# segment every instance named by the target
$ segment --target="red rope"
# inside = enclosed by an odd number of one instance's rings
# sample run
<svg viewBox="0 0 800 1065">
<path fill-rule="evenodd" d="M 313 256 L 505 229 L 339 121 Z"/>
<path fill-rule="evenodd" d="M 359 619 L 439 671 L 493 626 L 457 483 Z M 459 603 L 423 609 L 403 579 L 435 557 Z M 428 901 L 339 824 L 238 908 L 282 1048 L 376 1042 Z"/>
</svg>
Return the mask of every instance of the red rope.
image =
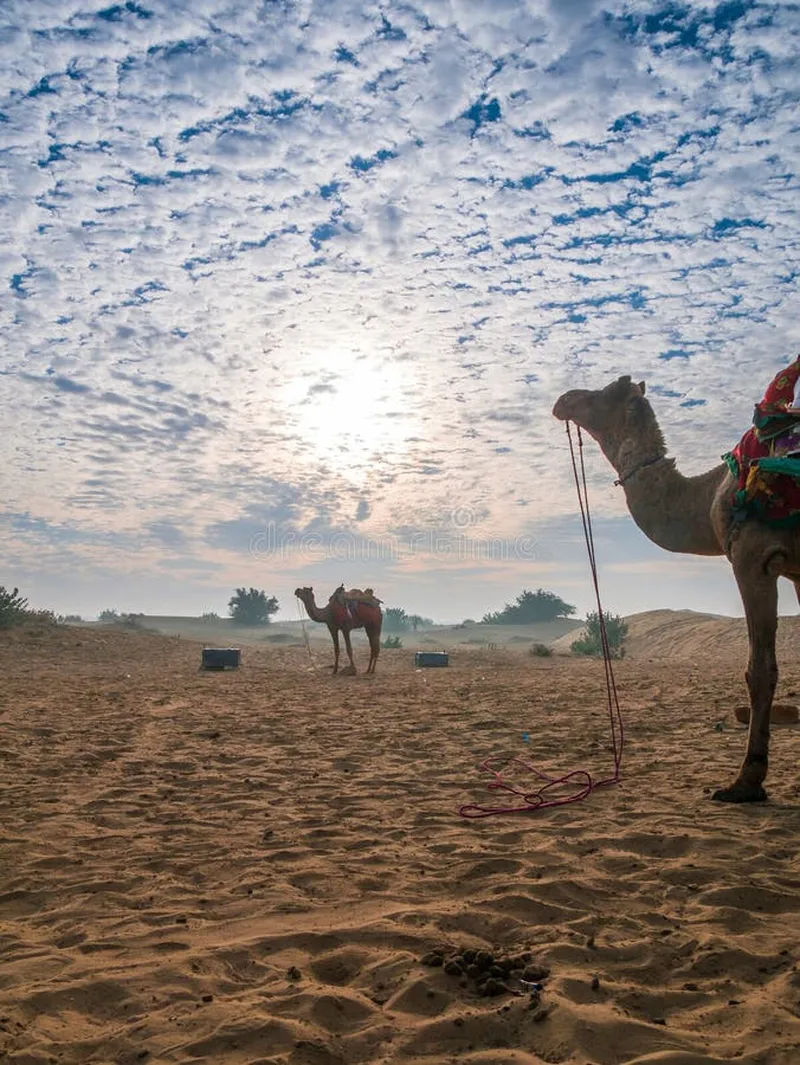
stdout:
<svg viewBox="0 0 800 1065">
<path fill-rule="evenodd" d="M 532 790 L 516 787 L 503 780 L 502 771 L 494 769 L 491 764 L 498 756 L 493 756 L 485 760 L 479 768 L 495 777 L 488 785 L 489 790 L 507 792 L 521 799 L 522 805 L 497 806 L 465 805 L 458 810 L 463 817 L 475 819 L 501 814 L 522 813 L 560 806 L 583 800 L 596 789 L 619 783 L 624 742 L 624 731 L 600 595 L 592 527 L 588 501 L 588 490 L 583 455 L 583 442 L 579 426 L 577 432 L 580 467 L 579 473 L 570 426 L 568 421 L 566 426 L 574 475 L 596 600 L 606 681 L 608 707 L 612 739 L 614 771 L 610 777 L 595 781 L 587 770 L 574 770 L 556 778 L 549 777 L 519 757 L 512 758 L 507 764 L 507 769 L 516 764 L 546 783 Z M 563 795 L 548 796 L 548 790 L 570 785 L 579 781 L 578 789 Z"/>
</svg>

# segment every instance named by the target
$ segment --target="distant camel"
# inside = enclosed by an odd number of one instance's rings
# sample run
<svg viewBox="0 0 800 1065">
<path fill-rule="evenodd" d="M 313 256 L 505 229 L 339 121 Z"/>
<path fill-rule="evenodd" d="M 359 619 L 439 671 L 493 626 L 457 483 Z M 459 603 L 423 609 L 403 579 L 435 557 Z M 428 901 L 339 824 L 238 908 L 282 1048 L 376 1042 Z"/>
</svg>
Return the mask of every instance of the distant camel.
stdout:
<svg viewBox="0 0 800 1065">
<path fill-rule="evenodd" d="M 645 382 L 635 383 L 625 375 L 601 390 L 569 390 L 556 401 L 552 414 L 561 420 L 574 422 L 594 438 L 617 473 L 635 524 L 656 544 L 669 551 L 709 556 L 727 555 L 732 565 L 745 610 L 749 639 L 749 660 L 746 677 L 751 702 L 750 727 L 744 761 L 732 786 L 715 791 L 714 800 L 737 803 L 763 801 L 768 797 L 762 783 L 767 776 L 771 707 L 778 678 L 776 654 L 777 606 L 777 578 L 782 575 L 793 581 L 800 599 L 800 526 L 781 528 L 750 517 L 734 521 L 734 499 L 738 483 L 725 463 L 694 477 L 684 477 L 675 468 L 675 460 L 667 457 L 665 442 L 645 392 Z M 786 388 L 786 374 L 772 384 Z M 792 367 L 792 387 L 800 367 Z"/>
<path fill-rule="evenodd" d="M 333 674 L 338 672 L 340 651 L 339 646 L 339 632 L 342 632 L 352 672 L 357 672 L 353 656 L 350 633 L 353 629 L 364 628 L 370 644 L 370 660 L 366 673 L 374 673 L 380 650 L 380 639 L 383 617 L 379 600 L 374 597 L 371 589 L 362 590 L 354 589 L 346 592 L 342 584 L 334 593 L 325 607 L 321 609 L 316 605 L 312 587 L 297 588 L 294 593 L 303 603 L 310 618 L 315 621 L 326 624 L 333 640 L 335 656 Z"/>
</svg>

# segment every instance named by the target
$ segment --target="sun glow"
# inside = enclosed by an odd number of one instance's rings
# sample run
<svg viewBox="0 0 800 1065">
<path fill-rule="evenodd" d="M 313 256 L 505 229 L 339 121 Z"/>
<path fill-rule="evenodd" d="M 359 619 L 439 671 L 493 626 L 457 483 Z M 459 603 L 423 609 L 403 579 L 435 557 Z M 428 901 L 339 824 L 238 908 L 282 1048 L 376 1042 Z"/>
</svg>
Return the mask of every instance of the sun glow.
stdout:
<svg viewBox="0 0 800 1065">
<path fill-rule="evenodd" d="M 340 471 L 352 475 L 371 467 L 377 457 L 397 457 L 405 451 L 405 441 L 412 431 L 412 416 L 409 408 L 408 379 L 391 360 L 355 354 L 343 348 L 331 348 L 301 364 L 296 375 L 285 385 L 284 400 L 290 422 L 315 460 L 334 463 Z"/>
</svg>

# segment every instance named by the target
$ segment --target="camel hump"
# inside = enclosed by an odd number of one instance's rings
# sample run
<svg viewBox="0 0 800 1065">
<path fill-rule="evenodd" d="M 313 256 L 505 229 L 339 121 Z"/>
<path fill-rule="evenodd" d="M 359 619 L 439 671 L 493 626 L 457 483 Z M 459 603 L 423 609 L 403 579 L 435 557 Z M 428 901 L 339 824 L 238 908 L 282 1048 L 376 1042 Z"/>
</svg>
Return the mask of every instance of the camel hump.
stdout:
<svg viewBox="0 0 800 1065">
<path fill-rule="evenodd" d="M 330 601 L 343 604 L 356 603 L 362 603 L 373 606 L 379 606 L 382 601 L 375 596 L 372 588 L 353 588 L 346 590 L 342 584 L 332 595 Z"/>
<path fill-rule="evenodd" d="M 344 593 L 345 597 L 348 601 L 365 603 L 371 605 L 379 605 L 382 601 L 375 596 L 372 588 L 367 588 L 363 590 L 357 588 L 353 588 Z"/>
</svg>

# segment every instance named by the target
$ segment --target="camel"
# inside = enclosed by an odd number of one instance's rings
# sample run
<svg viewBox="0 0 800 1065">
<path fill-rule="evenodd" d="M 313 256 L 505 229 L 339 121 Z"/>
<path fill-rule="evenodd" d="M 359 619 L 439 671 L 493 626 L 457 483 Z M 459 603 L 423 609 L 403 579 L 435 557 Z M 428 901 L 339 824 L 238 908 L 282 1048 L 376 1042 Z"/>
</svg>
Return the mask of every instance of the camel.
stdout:
<svg viewBox="0 0 800 1065">
<path fill-rule="evenodd" d="M 778 677 L 776 650 L 778 576 L 793 580 L 800 601 L 800 529 L 782 528 L 748 517 L 735 519 L 733 499 L 737 483 L 725 462 L 698 476 L 685 477 L 677 471 L 674 459 L 667 457 L 665 441 L 649 401 L 645 397 L 645 382 L 636 383 L 624 375 L 601 390 L 570 390 L 557 399 L 552 413 L 560 420 L 574 423 L 594 438 L 618 475 L 632 519 L 651 541 L 668 551 L 709 556 L 726 555 L 732 565 L 746 615 L 749 643 L 749 660 L 745 676 L 750 698 L 750 723 L 745 756 L 734 783 L 713 793 L 714 800 L 735 803 L 766 801 L 767 794 L 762 784 L 767 776 L 771 708 Z"/>
<path fill-rule="evenodd" d="M 370 644 L 370 657 L 367 673 L 374 673 L 380 650 L 380 639 L 383 617 L 379 601 L 372 594 L 371 588 L 362 592 L 356 588 L 346 593 L 342 584 L 334 593 L 325 607 L 321 609 L 316 605 L 312 587 L 297 588 L 294 593 L 303 603 L 309 616 L 313 620 L 327 625 L 333 641 L 335 656 L 332 674 L 338 673 L 340 651 L 339 644 L 339 631 L 343 636 L 352 674 L 357 672 L 353 656 L 350 633 L 353 629 L 364 628 Z"/>
</svg>

